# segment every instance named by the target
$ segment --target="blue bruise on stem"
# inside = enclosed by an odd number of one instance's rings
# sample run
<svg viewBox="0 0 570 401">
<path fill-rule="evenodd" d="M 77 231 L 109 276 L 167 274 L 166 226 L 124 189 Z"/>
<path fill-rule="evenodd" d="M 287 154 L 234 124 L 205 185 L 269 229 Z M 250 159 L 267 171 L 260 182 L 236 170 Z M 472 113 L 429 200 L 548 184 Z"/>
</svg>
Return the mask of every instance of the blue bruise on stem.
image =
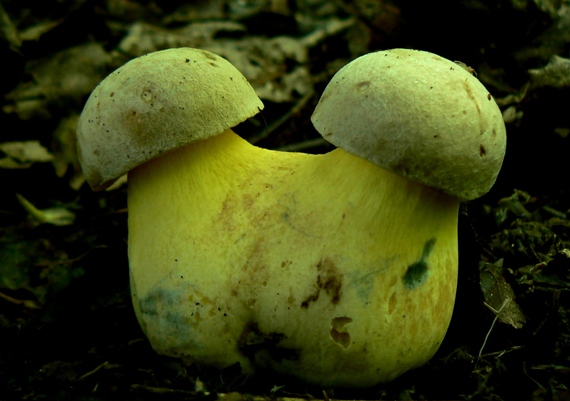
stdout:
<svg viewBox="0 0 570 401">
<path fill-rule="evenodd" d="M 410 265 L 408 267 L 402 279 L 406 288 L 411 290 L 416 288 L 424 282 L 427 278 L 428 274 L 429 266 L 426 260 L 431 253 L 436 241 L 435 237 L 425 242 L 422 253 L 421 258 Z"/>
<path fill-rule="evenodd" d="M 188 342 L 189 335 L 192 330 L 189 321 L 189 317 L 185 316 L 179 312 L 179 306 L 183 297 L 180 295 L 188 292 L 180 291 L 173 291 L 160 288 L 155 288 L 143 299 L 139 301 L 141 314 L 145 323 L 153 325 L 153 331 L 161 332 L 163 337 L 168 336 L 177 339 L 179 343 Z M 195 303 L 197 312 L 202 308 L 202 304 Z M 193 312 L 190 317 L 194 316 Z"/>
</svg>

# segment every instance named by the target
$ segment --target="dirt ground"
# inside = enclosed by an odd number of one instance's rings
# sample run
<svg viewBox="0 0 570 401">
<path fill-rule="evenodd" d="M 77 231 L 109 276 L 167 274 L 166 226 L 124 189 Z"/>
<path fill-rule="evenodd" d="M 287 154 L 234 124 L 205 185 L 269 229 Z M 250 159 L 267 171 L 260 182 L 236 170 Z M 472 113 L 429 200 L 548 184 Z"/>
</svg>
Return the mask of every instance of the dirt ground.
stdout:
<svg viewBox="0 0 570 401">
<path fill-rule="evenodd" d="M 0 3 L 1 110 L 0 117 L 0 400 L 152 400 L 387 399 L 409 400 L 444 399 L 489 400 L 570 400 L 570 65 L 570 2 L 566 0 L 514 0 L 416 1 L 384 0 L 242 0 L 183 1 L 171 0 L 45 0 L 30 8 L 24 1 L 6 0 Z M 267 372 L 247 378 L 236 365 L 220 371 L 157 355 L 148 344 L 133 314 L 128 285 L 126 184 L 106 192 L 93 193 L 82 176 L 75 148 L 75 125 L 89 93 L 107 74 L 134 57 L 156 50 L 184 46 L 208 49 L 227 58 L 247 77 L 266 106 L 262 115 L 237 127 L 238 134 L 265 148 L 321 153 L 330 150 L 308 120 L 327 82 L 340 67 L 366 52 L 401 47 L 430 51 L 471 67 L 499 104 L 507 127 L 508 143 L 504 166 L 490 194 L 461 205 L 459 228 L 460 254 L 458 293 L 451 326 L 439 351 L 426 366 L 409 372 L 393 382 L 364 390 L 320 388 Z"/>
</svg>

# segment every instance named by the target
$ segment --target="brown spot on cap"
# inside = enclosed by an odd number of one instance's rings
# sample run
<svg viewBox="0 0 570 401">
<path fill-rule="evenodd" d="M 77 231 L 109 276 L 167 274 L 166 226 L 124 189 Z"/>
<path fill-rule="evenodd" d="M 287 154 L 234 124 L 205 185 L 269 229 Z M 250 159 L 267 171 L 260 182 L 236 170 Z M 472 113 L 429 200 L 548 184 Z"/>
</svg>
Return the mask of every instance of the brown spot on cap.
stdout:
<svg viewBox="0 0 570 401">
<path fill-rule="evenodd" d="M 370 81 L 362 81 L 357 84 L 357 89 L 361 91 L 367 90 L 371 83 Z"/>
</svg>

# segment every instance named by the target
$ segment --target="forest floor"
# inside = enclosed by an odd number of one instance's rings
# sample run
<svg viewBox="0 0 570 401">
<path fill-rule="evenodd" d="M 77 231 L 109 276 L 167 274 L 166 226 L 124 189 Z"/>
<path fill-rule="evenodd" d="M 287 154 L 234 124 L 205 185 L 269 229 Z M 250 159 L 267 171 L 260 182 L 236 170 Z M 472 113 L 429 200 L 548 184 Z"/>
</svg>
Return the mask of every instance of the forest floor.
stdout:
<svg viewBox="0 0 570 401">
<path fill-rule="evenodd" d="M 46 0 L 31 8 L 25 2 L 6 0 L 0 3 L 0 58 L 2 66 L 0 128 L 0 400 L 181 400 L 360 399 L 570 400 L 570 121 L 568 110 L 570 92 L 570 4 L 567 0 L 375 1 L 266 0 L 262 1 Z M 334 73 L 351 60 L 367 52 L 400 47 L 426 50 L 471 66 L 502 109 L 508 136 L 507 154 L 499 178 L 489 194 L 461 205 L 459 224 L 459 280 L 455 310 L 447 336 L 434 358 L 423 367 L 409 372 L 393 382 L 364 390 L 320 388 L 268 372 L 247 378 L 236 365 L 220 371 L 190 364 L 155 354 L 140 329 L 131 304 L 128 279 L 126 184 L 107 192 L 93 193 L 81 173 L 75 148 L 75 123 L 90 92 L 106 75 L 130 59 L 152 51 L 183 46 L 207 49 L 226 57 L 246 76 L 266 106 L 263 115 L 238 126 L 237 133 L 264 148 L 321 153 L 331 150 L 311 125 L 310 116 L 323 90 Z"/>
</svg>

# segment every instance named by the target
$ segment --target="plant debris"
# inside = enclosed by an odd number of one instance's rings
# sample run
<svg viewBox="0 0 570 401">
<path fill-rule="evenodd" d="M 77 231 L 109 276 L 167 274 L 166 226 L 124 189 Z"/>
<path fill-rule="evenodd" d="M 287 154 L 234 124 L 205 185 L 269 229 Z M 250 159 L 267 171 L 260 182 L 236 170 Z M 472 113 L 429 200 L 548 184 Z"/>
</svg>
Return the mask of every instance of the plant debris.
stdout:
<svg viewBox="0 0 570 401">
<path fill-rule="evenodd" d="M 371 399 L 570 400 L 570 187 L 568 177 L 570 130 L 567 100 L 570 96 L 570 3 L 566 0 L 481 0 L 450 2 L 282 0 L 115 1 L 53 0 L 33 4 L 12 0 L 0 3 L 0 56 L 3 65 L 0 152 L 0 390 L 0 400 L 254 400 Z M 332 149 L 314 130 L 309 118 L 327 82 L 343 65 L 366 52 L 398 47 L 426 50 L 463 63 L 486 86 L 502 110 L 508 134 L 507 157 L 494 189 L 483 198 L 463 204 L 460 220 L 460 275 L 454 315 L 447 336 L 432 361 L 392 382 L 364 390 L 319 388 L 267 371 L 248 378 L 237 365 L 219 370 L 156 355 L 138 325 L 130 300 L 127 253 L 126 187 L 95 194 L 87 187 L 79 166 L 74 133 L 77 119 L 90 92 L 107 74 L 139 54 L 176 46 L 193 46 L 213 51 L 229 59 L 248 78 L 266 105 L 262 115 L 235 128 L 240 135 L 265 148 L 322 153 Z"/>
</svg>

